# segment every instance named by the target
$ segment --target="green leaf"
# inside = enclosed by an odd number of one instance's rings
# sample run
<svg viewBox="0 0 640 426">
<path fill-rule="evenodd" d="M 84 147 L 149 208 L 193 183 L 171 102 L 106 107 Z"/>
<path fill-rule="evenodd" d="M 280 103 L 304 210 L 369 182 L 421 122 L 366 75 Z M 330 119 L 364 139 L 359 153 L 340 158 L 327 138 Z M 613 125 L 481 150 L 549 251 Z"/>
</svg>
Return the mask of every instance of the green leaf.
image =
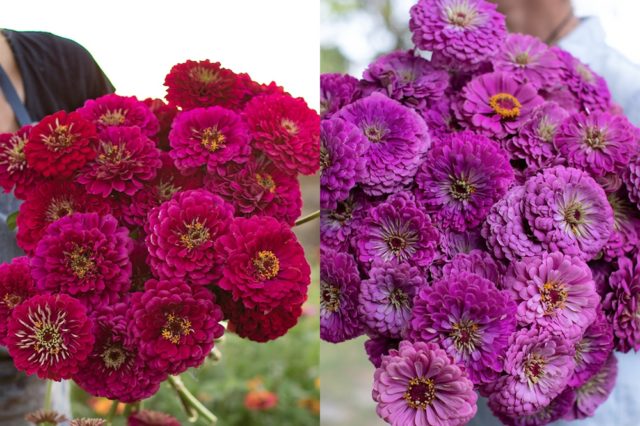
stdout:
<svg viewBox="0 0 640 426">
<path fill-rule="evenodd" d="M 9 230 L 14 231 L 17 227 L 17 223 L 18 211 L 15 211 L 8 216 L 6 220 L 7 228 L 8 226 Z"/>
</svg>

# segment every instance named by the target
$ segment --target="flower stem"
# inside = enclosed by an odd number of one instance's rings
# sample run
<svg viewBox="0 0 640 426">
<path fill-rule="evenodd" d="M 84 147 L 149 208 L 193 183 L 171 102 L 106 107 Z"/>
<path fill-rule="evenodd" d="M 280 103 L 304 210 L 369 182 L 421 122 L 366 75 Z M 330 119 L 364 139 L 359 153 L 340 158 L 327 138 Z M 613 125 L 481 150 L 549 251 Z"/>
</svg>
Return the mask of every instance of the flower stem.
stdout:
<svg viewBox="0 0 640 426">
<path fill-rule="evenodd" d="M 52 408 L 52 387 L 53 383 L 52 380 L 46 380 L 46 387 L 44 403 L 44 410 L 50 411 Z"/>
<path fill-rule="evenodd" d="M 188 414 L 190 414 L 192 408 L 194 410 L 199 414 L 203 416 L 209 423 L 209 425 L 216 425 L 217 421 L 217 417 L 210 411 L 187 389 L 179 376 L 169 376 L 168 381 L 177 393 L 183 403 Z"/>
<path fill-rule="evenodd" d="M 314 212 L 297 220 L 294 226 L 298 226 L 311 221 L 320 217 L 320 210 L 318 210 Z"/>
<path fill-rule="evenodd" d="M 108 425 L 112 425 L 119 403 L 118 399 L 111 402 L 112 403 L 106 418 L 106 424 Z"/>
</svg>

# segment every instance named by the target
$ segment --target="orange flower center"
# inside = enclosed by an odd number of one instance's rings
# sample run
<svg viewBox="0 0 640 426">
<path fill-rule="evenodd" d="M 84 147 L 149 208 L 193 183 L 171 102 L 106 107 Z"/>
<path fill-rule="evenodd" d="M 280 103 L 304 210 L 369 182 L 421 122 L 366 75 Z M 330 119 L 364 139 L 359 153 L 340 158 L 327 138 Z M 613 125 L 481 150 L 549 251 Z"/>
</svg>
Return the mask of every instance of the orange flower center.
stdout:
<svg viewBox="0 0 640 426">
<path fill-rule="evenodd" d="M 252 261 L 254 266 L 257 277 L 261 280 L 269 280 L 277 276 L 279 272 L 280 268 L 279 260 L 275 254 L 271 251 L 267 250 L 263 250 L 258 252 Z"/>
<path fill-rule="evenodd" d="M 499 93 L 492 96 L 489 100 L 489 104 L 492 109 L 500 116 L 505 119 L 512 119 L 517 118 L 520 114 L 521 103 L 519 102 L 517 98 L 510 94 L 506 93 Z"/>
<path fill-rule="evenodd" d="M 276 189 L 276 186 L 274 181 L 271 175 L 267 174 L 263 174 L 257 173 L 256 175 L 256 179 L 259 185 L 266 190 L 267 190 L 271 193 L 274 193 Z"/>
</svg>

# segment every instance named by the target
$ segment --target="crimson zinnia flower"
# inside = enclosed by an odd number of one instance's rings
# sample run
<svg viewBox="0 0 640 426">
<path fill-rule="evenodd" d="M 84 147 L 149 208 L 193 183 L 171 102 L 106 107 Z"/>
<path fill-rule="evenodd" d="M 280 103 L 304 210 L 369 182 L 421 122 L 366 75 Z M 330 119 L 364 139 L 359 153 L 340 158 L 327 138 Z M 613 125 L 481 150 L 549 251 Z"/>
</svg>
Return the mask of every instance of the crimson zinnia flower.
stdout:
<svg viewBox="0 0 640 426">
<path fill-rule="evenodd" d="M 0 185 L 6 193 L 14 191 L 16 198 L 25 199 L 30 191 L 42 180 L 42 176 L 30 167 L 27 163 L 25 152 L 25 147 L 28 141 L 32 126 L 28 125 L 23 127 L 14 133 L 10 133 L 0 134 Z"/>
<path fill-rule="evenodd" d="M 29 261 L 28 257 L 15 257 L 10 264 L 0 264 L 0 345 L 4 345 L 7 329 L 7 324 L 13 310 L 23 302 L 35 294 L 34 283 L 30 274 Z"/>
</svg>

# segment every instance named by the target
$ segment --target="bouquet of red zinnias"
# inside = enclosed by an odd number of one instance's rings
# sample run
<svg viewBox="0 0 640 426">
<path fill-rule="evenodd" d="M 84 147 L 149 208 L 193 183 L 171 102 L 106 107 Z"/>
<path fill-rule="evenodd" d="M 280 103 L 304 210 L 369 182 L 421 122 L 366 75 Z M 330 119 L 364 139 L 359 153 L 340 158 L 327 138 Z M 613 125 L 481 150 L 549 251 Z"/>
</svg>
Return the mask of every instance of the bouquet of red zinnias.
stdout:
<svg viewBox="0 0 640 426">
<path fill-rule="evenodd" d="M 15 218 L 18 244 L 27 254 L 0 266 L 0 344 L 6 345 L 18 369 L 51 380 L 72 379 L 90 394 L 128 403 L 153 396 L 164 379 L 201 365 L 225 330 L 221 322 L 228 319 L 227 329 L 251 340 L 262 342 L 277 338 L 297 323 L 310 281 L 310 269 L 301 246 L 291 229 L 301 213 L 301 195 L 297 174 L 312 174 L 319 168 L 319 116 L 300 98 L 294 98 L 276 84 L 262 85 L 209 61 L 189 61 L 176 65 L 166 77 L 167 101 L 110 95 L 89 101 L 74 112 L 60 111 L 14 133 L 0 135 L 0 185 L 23 201 Z"/>
</svg>

